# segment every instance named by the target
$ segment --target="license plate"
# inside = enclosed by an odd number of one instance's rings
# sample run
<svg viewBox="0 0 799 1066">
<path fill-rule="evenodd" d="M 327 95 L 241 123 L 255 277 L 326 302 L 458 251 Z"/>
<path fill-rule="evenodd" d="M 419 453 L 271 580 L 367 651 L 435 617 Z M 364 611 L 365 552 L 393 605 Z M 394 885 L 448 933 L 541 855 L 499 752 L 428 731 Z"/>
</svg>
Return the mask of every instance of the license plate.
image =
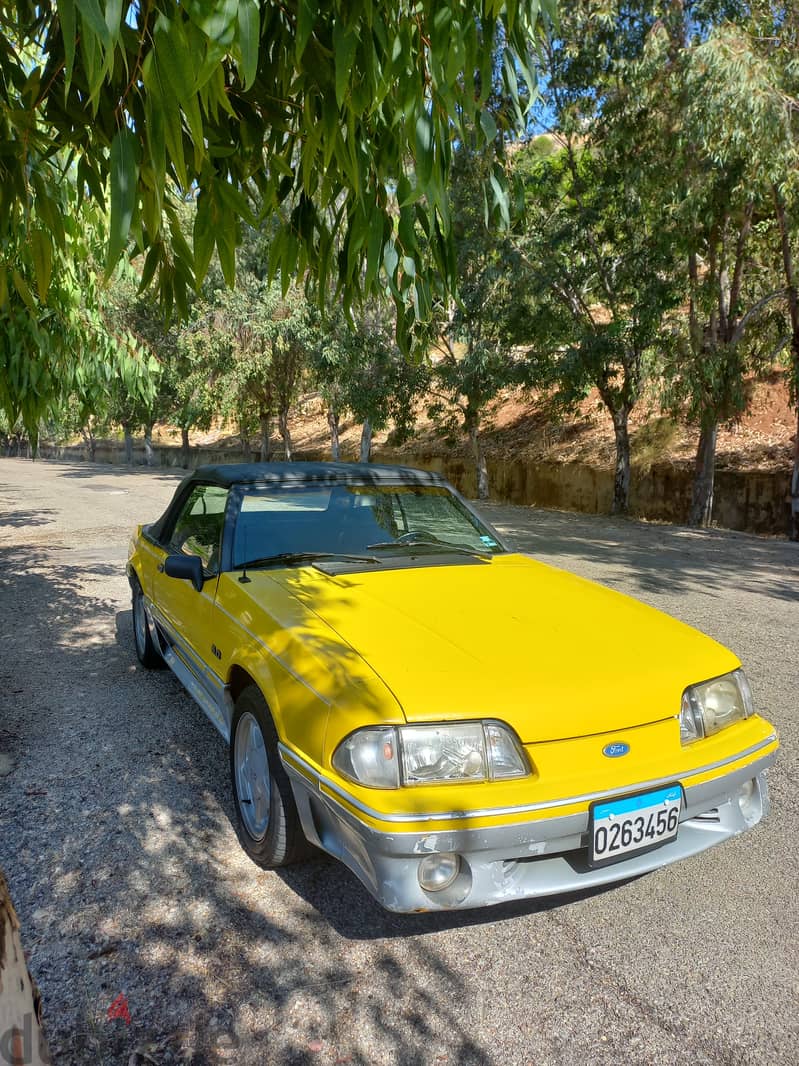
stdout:
<svg viewBox="0 0 799 1066">
<path fill-rule="evenodd" d="M 591 808 L 590 823 L 589 862 L 592 867 L 605 865 L 660 846 L 677 837 L 683 790 L 679 785 L 672 785 L 658 790 L 594 803 Z"/>
</svg>

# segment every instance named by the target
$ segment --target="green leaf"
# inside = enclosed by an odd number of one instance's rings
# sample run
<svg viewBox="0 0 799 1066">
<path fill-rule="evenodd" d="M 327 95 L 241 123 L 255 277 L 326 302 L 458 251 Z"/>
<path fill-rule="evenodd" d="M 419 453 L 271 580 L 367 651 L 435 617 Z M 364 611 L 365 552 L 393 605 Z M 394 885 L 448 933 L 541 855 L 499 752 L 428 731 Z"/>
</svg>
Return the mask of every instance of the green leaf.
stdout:
<svg viewBox="0 0 799 1066">
<path fill-rule="evenodd" d="M 43 303 L 46 299 L 49 288 L 52 269 L 52 247 L 49 238 L 40 230 L 34 230 L 30 235 L 30 245 L 37 286 L 40 298 Z"/>
<path fill-rule="evenodd" d="M 365 280 L 365 288 L 368 292 L 371 287 L 380 265 L 384 230 L 384 214 L 376 205 L 372 212 L 369 224 L 367 251 L 367 268 Z"/>
<path fill-rule="evenodd" d="M 258 65 L 260 36 L 260 16 L 259 7 L 256 0 L 239 0 L 238 13 L 238 25 L 239 45 L 242 59 L 240 72 L 244 88 L 248 89 L 255 80 Z"/>
<path fill-rule="evenodd" d="M 434 131 L 432 118 L 429 112 L 425 109 L 418 115 L 415 130 L 416 164 L 416 173 L 421 186 L 426 189 L 430 184 L 432 176 L 434 160 Z"/>
<path fill-rule="evenodd" d="M 109 33 L 110 42 L 114 42 L 118 39 L 122 23 L 122 18 L 123 0 L 106 0 L 105 7 L 105 15 L 104 20 Z"/>
<path fill-rule="evenodd" d="M 105 49 L 111 47 L 111 39 L 107 23 L 99 4 L 98 0 L 76 0 L 80 12 L 96 38 L 98 38 Z"/>
<path fill-rule="evenodd" d="M 354 59 L 358 41 L 354 31 L 348 30 L 340 18 L 334 22 L 333 39 L 335 74 L 335 90 L 337 105 L 341 107 L 352 75 Z"/>
<path fill-rule="evenodd" d="M 106 278 L 110 275 L 125 248 L 136 203 L 137 193 L 139 146 L 137 138 L 127 126 L 123 126 L 116 134 L 112 143 L 110 155 L 110 173 L 109 173 L 111 201 L 108 248 L 106 262 Z"/>
<path fill-rule="evenodd" d="M 509 201 L 509 190 L 506 178 L 504 173 L 500 168 L 495 168 L 490 175 L 490 182 L 494 197 L 494 202 L 500 213 L 503 226 L 507 229 L 510 224 Z"/>
<path fill-rule="evenodd" d="M 153 244 L 148 251 L 143 266 L 142 273 L 138 289 L 139 294 L 143 293 L 147 288 L 151 282 L 160 259 L 161 248 L 161 244 Z"/>
<path fill-rule="evenodd" d="M 246 199 L 239 189 L 224 180 L 220 180 L 215 183 L 215 191 L 221 203 L 252 226 L 256 226 L 256 220 Z"/>
<path fill-rule="evenodd" d="M 171 92 L 157 55 L 154 55 L 152 67 L 153 71 L 153 86 L 149 91 L 154 92 L 157 85 L 156 103 L 160 105 L 163 117 L 165 146 L 179 183 L 184 190 L 189 184 L 185 164 L 182 121 L 178 102 L 175 95 Z"/>
<path fill-rule="evenodd" d="M 301 59 L 313 30 L 314 24 L 318 14 L 318 0 L 299 0 L 297 7 L 297 26 L 295 38 L 295 57 L 297 61 Z"/>
<path fill-rule="evenodd" d="M 225 281 L 230 288 L 235 287 L 235 246 L 236 242 L 235 221 L 231 216 L 227 216 L 217 228 L 216 233 L 216 245 L 220 263 Z"/>
<path fill-rule="evenodd" d="M 180 104 L 184 104 L 196 94 L 196 62 L 189 48 L 183 25 L 178 16 L 171 21 L 161 16 L 156 25 L 156 56 L 159 72 L 172 88 Z"/>
<path fill-rule="evenodd" d="M 160 209 L 164 185 L 166 165 L 164 115 L 163 109 L 153 99 L 148 93 L 145 104 L 146 129 L 149 149 L 150 161 L 155 181 L 155 190 Z M 156 235 L 151 232 L 151 237 Z"/>
<path fill-rule="evenodd" d="M 74 67 L 76 44 L 76 23 L 75 0 L 58 0 L 58 13 L 61 26 L 65 57 L 65 63 L 66 91 L 68 92 L 71 83 Z"/>
<path fill-rule="evenodd" d="M 100 61 L 98 38 L 91 29 L 85 16 L 81 13 L 81 59 L 90 93 L 90 97 L 93 101 L 100 88 L 102 81 L 102 65 Z"/>
<path fill-rule="evenodd" d="M 239 5 L 238 0 L 188 0 L 186 8 L 193 23 L 204 33 L 213 40 L 219 40 L 224 39 L 236 16 Z"/>
<path fill-rule="evenodd" d="M 395 272 L 397 268 L 399 260 L 399 256 L 394 243 L 390 239 L 385 245 L 383 259 L 384 264 L 388 277 L 393 280 Z"/>
<path fill-rule="evenodd" d="M 80 185 L 86 184 L 92 196 L 103 209 L 105 205 L 105 194 L 96 171 L 91 165 L 85 155 L 80 157 L 78 165 L 78 181 Z"/>
<path fill-rule="evenodd" d="M 14 268 L 11 272 L 15 287 L 19 295 L 30 311 L 35 313 L 36 309 L 36 304 L 28 286 L 18 269 Z"/>
<path fill-rule="evenodd" d="M 213 253 L 215 238 L 215 216 L 212 192 L 203 190 L 198 199 L 194 227 L 194 268 L 196 281 L 198 285 L 205 276 Z"/>
<path fill-rule="evenodd" d="M 497 125 L 491 112 L 484 108 L 480 114 L 480 122 L 487 142 L 491 143 L 497 138 Z"/>
</svg>

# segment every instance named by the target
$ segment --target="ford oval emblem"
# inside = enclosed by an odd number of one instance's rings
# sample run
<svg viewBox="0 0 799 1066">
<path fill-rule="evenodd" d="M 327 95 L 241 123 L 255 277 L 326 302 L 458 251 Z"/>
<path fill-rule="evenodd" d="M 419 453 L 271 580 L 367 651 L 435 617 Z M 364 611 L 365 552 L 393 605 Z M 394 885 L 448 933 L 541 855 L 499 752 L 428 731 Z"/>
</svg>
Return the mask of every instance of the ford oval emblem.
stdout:
<svg viewBox="0 0 799 1066">
<path fill-rule="evenodd" d="M 603 754 L 609 758 L 616 758 L 626 755 L 630 750 L 630 746 L 624 742 L 614 742 L 607 745 L 603 748 Z"/>
</svg>

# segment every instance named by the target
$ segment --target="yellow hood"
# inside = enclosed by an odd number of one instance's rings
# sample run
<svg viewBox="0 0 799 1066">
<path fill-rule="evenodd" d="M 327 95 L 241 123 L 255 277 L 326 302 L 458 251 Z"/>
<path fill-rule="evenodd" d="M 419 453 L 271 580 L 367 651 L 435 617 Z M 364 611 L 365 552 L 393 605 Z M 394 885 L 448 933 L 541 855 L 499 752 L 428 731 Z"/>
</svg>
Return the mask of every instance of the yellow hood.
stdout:
<svg viewBox="0 0 799 1066">
<path fill-rule="evenodd" d="M 740 665 L 732 653 L 695 630 L 628 597 L 518 554 L 496 557 L 489 563 L 384 569 L 332 577 L 310 567 L 269 574 L 348 642 L 393 692 L 410 722 L 488 717 L 507 721 L 526 743 L 612 731 L 665 719 L 679 713 L 681 695 L 686 685 L 720 675 Z"/>
</svg>

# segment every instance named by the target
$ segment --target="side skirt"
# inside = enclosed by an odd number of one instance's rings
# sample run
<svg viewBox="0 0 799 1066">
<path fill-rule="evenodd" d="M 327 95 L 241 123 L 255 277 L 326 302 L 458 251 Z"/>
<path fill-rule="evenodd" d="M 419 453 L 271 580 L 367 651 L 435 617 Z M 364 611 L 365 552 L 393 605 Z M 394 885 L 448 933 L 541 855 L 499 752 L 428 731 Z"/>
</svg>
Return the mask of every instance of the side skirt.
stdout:
<svg viewBox="0 0 799 1066">
<path fill-rule="evenodd" d="M 232 716 L 232 701 L 227 686 L 201 662 L 186 644 L 167 624 L 163 616 L 151 602 L 144 600 L 151 622 L 151 631 L 158 645 L 158 650 L 170 669 L 224 738 L 229 744 Z"/>
</svg>

